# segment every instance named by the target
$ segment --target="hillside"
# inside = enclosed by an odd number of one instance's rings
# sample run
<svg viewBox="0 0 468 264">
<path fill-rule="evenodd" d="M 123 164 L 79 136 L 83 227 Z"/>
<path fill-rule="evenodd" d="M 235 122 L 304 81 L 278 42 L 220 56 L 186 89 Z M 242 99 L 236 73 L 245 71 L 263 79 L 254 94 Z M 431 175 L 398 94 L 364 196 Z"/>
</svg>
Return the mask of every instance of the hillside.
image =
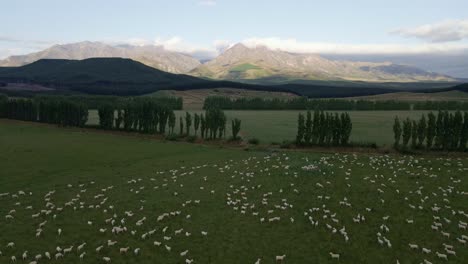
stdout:
<svg viewBox="0 0 468 264">
<path fill-rule="evenodd" d="M 86 41 L 82 42 L 62 45 L 55 45 L 42 51 L 25 55 L 15 56 L 10 56 L 4 60 L 0 60 L 0 67 L 22 66 L 42 59 L 56 59 L 81 60 L 91 58 L 101 57 L 129 58 L 154 68 L 173 73 L 185 73 L 200 65 L 200 62 L 191 56 L 180 53 L 167 50 L 160 46 L 134 46 L 128 45 L 112 46 L 97 42 L 92 42 Z"/>
<path fill-rule="evenodd" d="M 129 59 L 113 58 L 93 58 L 82 60 L 53 60 L 45 59 L 23 66 L 0 69 L 0 80 L 3 82 L 24 82 L 38 84 L 62 90 L 70 90 L 90 93 L 113 94 L 143 94 L 159 90 L 165 88 L 187 86 L 208 82 L 191 76 L 174 74 L 161 71 Z"/>
<path fill-rule="evenodd" d="M 204 77 L 215 79 L 242 81 L 250 81 L 282 83 L 289 83 L 298 80 L 355 81 L 378 82 L 408 82 L 431 81 L 455 81 L 452 77 L 424 71 L 414 67 L 389 63 L 379 63 L 361 62 L 339 61 L 329 60 L 315 54 L 299 54 L 276 50 L 272 50 L 261 46 L 253 48 L 249 48 L 242 44 L 237 44 L 212 60 L 199 66 L 189 73 L 195 76 Z"/>
</svg>

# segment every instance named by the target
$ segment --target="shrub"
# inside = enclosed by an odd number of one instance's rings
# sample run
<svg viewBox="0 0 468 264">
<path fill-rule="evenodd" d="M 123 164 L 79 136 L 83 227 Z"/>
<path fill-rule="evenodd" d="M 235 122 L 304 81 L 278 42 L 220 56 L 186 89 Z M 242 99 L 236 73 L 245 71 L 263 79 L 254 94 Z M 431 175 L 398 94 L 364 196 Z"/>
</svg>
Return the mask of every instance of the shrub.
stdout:
<svg viewBox="0 0 468 264">
<path fill-rule="evenodd" d="M 192 135 L 193 136 L 189 136 L 186 138 L 187 142 L 194 143 L 196 141 L 197 137 Z"/>
</svg>

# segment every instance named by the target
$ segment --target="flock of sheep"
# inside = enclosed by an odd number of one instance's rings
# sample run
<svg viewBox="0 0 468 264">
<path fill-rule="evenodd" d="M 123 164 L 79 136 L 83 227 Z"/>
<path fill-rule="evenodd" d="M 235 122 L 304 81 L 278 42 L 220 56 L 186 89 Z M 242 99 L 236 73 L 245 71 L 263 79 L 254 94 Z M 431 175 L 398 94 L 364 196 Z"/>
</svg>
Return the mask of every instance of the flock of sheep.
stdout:
<svg viewBox="0 0 468 264">
<path fill-rule="evenodd" d="M 386 263 L 468 263 L 468 192 L 466 174 L 468 170 L 465 159 L 441 158 L 433 161 L 422 158 L 382 156 L 330 155 L 314 158 L 299 154 L 274 154 L 265 156 L 253 156 L 243 160 L 228 160 L 222 163 L 182 167 L 158 171 L 137 177 L 118 177 L 111 183 L 100 183 L 100 178 L 87 182 L 72 182 L 64 184 L 51 184 L 47 190 L 37 189 L 32 185 L 16 190 L 0 190 L 0 233 L 0 263 L 153 263 L 153 258 L 166 259 L 168 263 L 302 263 L 295 248 L 323 249 L 315 259 L 333 263 L 375 263 L 374 256 L 381 255 Z M 257 233 L 277 235 L 277 231 L 288 239 L 267 241 L 268 254 L 260 254 L 252 248 L 242 246 L 242 241 L 230 241 L 221 230 L 226 223 L 211 221 L 219 216 L 239 222 L 237 228 L 225 227 L 232 232 L 240 232 L 240 237 L 262 239 Z M 243 249 L 237 259 L 228 259 L 222 254 L 210 255 L 208 247 L 214 245 Z M 288 241 L 319 236 L 317 244 L 290 245 L 282 250 L 277 248 Z M 250 234 L 241 231 L 250 230 Z"/>
</svg>

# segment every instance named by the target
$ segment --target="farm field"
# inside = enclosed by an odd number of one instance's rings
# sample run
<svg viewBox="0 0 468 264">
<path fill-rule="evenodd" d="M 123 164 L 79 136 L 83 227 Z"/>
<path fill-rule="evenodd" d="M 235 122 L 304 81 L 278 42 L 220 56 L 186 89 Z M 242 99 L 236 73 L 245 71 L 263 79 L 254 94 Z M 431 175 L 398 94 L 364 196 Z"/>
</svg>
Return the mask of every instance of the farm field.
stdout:
<svg viewBox="0 0 468 264">
<path fill-rule="evenodd" d="M 0 120 L 0 226 L 0 263 L 9 263 L 13 255 L 21 263 L 28 263 L 41 254 L 40 263 L 105 263 L 104 257 L 115 263 L 253 263 L 259 259 L 264 263 L 277 263 L 276 256 L 284 256 L 284 263 L 398 263 L 465 263 L 468 258 L 467 238 L 468 204 L 467 158 L 433 158 L 427 157 L 279 152 L 256 152 L 182 143 L 164 142 L 136 137 L 89 132 L 37 124 Z M 49 252 L 53 260 L 47 260 L 44 252 Z"/>
<path fill-rule="evenodd" d="M 299 112 L 303 113 L 306 111 L 256 111 L 242 110 L 234 111 L 226 110 L 225 112 L 228 118 L 228 127 L 227 132 L 230 133 L 230 123 L 233 118 L 238 118 L 242 120 L 241 131 L 241 136 L 246 139 L 257 138 L 264 143 L 269 143 L 276 142 L 280 143 L 284 140 L 294 140 L 297 132 L 297 117 Z M 401 118 L 411 117 L 409 118 L 420 118 L 423 113 L 426 114 L 430 111 L 349 111 L 353 124 L 353 130 L 351 136 L 351 141 L 362 142 L 375 142 L 380 146 L 393 144 L 393 132 L 392 128 L 395 115 Z M 98 125 L 99 121 L 97 111 L 90 110 L 88 124 Z M 179 116 L 185 117 L 185 111 L 175 111 L 177 119 L 175 132 L 179 131 Z M 203 111 L 188 111 L 192 113 L 196 112 L 200 113 Z"/>
</svg>

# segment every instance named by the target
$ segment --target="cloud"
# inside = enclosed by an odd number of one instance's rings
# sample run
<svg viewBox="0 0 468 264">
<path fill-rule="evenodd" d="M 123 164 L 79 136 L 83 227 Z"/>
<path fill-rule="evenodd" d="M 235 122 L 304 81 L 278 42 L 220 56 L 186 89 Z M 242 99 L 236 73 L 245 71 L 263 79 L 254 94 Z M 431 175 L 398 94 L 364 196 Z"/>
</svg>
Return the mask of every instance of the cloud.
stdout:
<svg viewBox="0 0 468 264">
<path fill-rule="evenodd" d="M 411 28 L 401 28 L 390 32 L 390 33 L 400 35 L 404 37 L 411 38 L 417 38 L 435 43 L 457 41 L 463 40 L 468 38 L 468 20 L 448 20 L 440 22 L 433 24 L 428 24 L 417 27 Z"/>
<path fill-rule="evenodd" d="M 292 38 L 286 39 L 273 37 L 271 38 L 249 38 L 240 42 L 247 46 L 252 47 L 264 46 L 271 49 L 280 50 L 296 53 L 307 53 L 330 54 L 414 54 L 437 53 L 445 53 L 462 52 L 468 50 L 468 44 L 444 43 L 402 44 L 352 44 L 334 43 L 312 42 L 302 42 Z"/>
<path fill-rule="evenodd" d="M 214 0 L 201 0 L 203 1 L 199 1 L 198 4 L 198 5 L 203 6 L 214 6 L 218 3 Z"/>
</svg>

